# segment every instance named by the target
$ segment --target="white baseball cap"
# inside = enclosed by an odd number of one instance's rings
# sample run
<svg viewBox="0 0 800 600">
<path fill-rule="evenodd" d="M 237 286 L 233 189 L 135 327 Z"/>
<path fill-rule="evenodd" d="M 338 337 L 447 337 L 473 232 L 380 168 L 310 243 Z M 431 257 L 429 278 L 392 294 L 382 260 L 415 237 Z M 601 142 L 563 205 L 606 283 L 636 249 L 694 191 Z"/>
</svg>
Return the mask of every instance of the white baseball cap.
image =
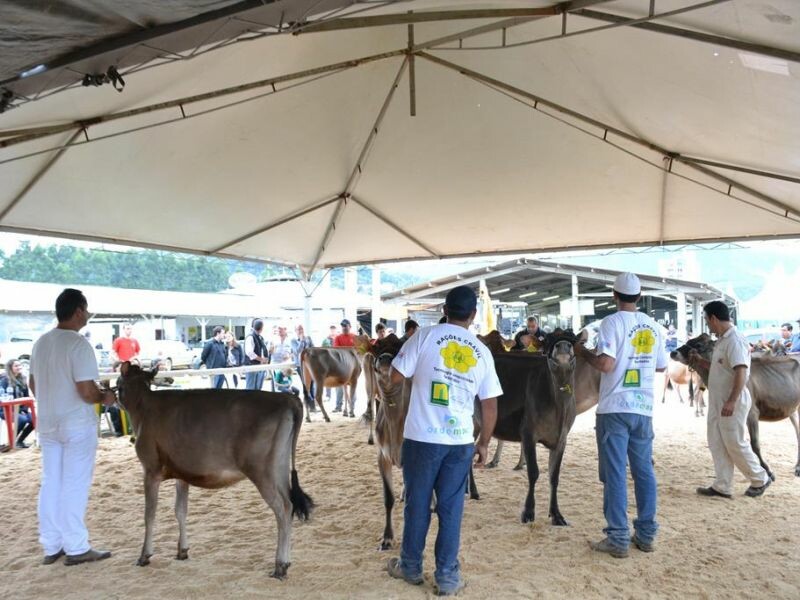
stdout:
<svg viewBox="0 0 800 600">
<path fill-rule="evenodd" d="M 616 278 L 614 282 L 613 289 L 618 293 L 631 296 L 639 295 L 641 292 L 641 286 L 640 281 L 636 274 L 628 272 L 620 273 Z"/>
</svg>

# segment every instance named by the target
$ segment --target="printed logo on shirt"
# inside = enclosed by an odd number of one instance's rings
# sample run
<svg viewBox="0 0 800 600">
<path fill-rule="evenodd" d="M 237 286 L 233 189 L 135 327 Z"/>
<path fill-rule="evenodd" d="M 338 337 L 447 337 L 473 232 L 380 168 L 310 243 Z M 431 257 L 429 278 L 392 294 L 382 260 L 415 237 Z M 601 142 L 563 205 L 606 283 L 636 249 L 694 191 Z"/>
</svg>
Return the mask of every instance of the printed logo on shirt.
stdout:
<svg viewBox="0 0 800 600">
<path fill-rule="evenodd" d="M 475 366 L 478 362 L 474 355 L 473 349 L 469 346 L 461 345 L 454 341 L 450 341 L 446 347 L 440 350 L 440 354 L 444 360 L 445 367 L 449 369 L 454 369 L 460 373 L 467 373 L 471 368 Z"/>
<path fill-rule="evenodd" d="M 442 382 L 433 381 L 431 388 L 431 403 L 440 406 L 449 406 L 449 384 Z"/>
<path fill-rule="evenodd" d="M 631 344 L 635 350 L 635 354 L 648 354 L 652 352 L 653 347 L 656 343 L 656 339 L 651 330 L 647 328 L 644 328 L 637 331 L 634 335 Z"/>
<path fill-rule="evenodd" d="M 623 387 L 640 387 L 641 383 L 640 369 L 627 369 L 623 381 Z"/>
</svg>

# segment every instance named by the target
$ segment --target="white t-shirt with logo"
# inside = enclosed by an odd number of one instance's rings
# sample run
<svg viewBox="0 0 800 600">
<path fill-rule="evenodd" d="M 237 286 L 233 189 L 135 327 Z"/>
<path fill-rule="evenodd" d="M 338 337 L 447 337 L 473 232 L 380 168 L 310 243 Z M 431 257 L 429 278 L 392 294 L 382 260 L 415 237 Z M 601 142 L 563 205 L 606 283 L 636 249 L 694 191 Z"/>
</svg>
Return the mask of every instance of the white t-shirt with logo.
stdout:
<svg viewBox="0 0 800 600">
<path fill-rule="evenodd" d="M 78 393 L 76 382 L 97 380 L 99 376 L 96 355 L 87 339 L 76 331 L 56 328 L 40 337 L 34 345 L 31 353 L 30 370 L 34 379 L 36 399 L 38 404 L 37 427 L 40 433 L 52 433 L 59 429 L 64 430 L 76 429 L 88 426 L 95 427 L 97 419 L 94 406 L 85 402 Z"/>
<path fill-rule="evenodd" d="M 597 410 L 597 414 L 614 413 L 631 413 L 652 416 L 654 391 L 653 389 L 655 370 L 666 368 L 668 361 L 661 325 L 642 312 L 619 311 L 601 320 L 597 349 L 598 353 L 607 355 L 615 359 L 615 366 L 612 372 L 601 374 L 600 397 Z"/>
<path fill-rule="evenodd" d="M 495 369 L 493 358 L 488 348 L 471 333 L 462 327 L 450 324 L 442 324 L 419 329 L 404 345 L 393 361 L 392 366 L 407 378 L 413 377 L 410 405 L 405 424 L 404 437 L 415 441 L 448 445 L 473 444 L 473 417 L 475 396 L 482 400 L 501 396 L 502 390 Z"/>
</svg>

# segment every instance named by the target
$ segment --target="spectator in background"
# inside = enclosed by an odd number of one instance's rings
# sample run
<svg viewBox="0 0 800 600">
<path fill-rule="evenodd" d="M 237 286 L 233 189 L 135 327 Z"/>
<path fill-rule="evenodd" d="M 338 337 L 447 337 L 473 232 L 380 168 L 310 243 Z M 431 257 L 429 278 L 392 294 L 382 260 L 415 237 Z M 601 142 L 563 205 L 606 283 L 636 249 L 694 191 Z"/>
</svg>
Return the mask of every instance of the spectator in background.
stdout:
<svg viewBox="0 0 800 600">
<path fill-rule="evenodd" d="M 115 361 L 120 363 L 132 360 L 138 358 L 141 349 L 138 341 L 132 337 L 132 326 L 129 322 L 123 325 L 123 334 L 114 340 L 112 346 Z"/>
<path fill-rule="evenodd" d="M 13 359 L 6 364 L 6 370 L 4 375 L 0 376 L 0 390 L 5 391 L 11 388 L 11 395 L 14 399 L 27 397 L 30 395 L 26 378 L 22 371 L 22 365 L 19 360 Z M 15 446 L 21 449 L 28 448 L 24 441 L 33 430 L 34 426 L 32 421 L 32 417 L 27 406 L 20 406 L 17 421 L 17 434 Z M 0 411 L 0 419 L 4 419 L 3 411 Z"/>
<path fill-rule="evenodd" d="M 527 319 L 526 328 L 520 331 L 515 335 L 512 350 L 527 350 L 532 345 L 536 351 L 543 347 L 544 340 L 546 335 L 544 331 L 539 327 L 537 318 L 530 316 Z M 521 339 L 525 336 L 529 336 L 525 340 Z M 528 346 L 523 342 L 528 341 Z"/>
<path fill-rule="evenodd" d="M 292 345 L 287 333 L 287 327 L 282 324 L 277 327 L 278 334 L 271 342 L 270 347 L 271 363 L 275 364 L 279 363 L 292 362 Z"/>
<path fill-rule="evenodd" d="M 234 336 L 231 332 L 226 332 L 224 337 L 227 353 L 227 367 L 235 367 L 244 365 L 245 356 L 242 347 L 237 342 Z M 232 373 L 232 380 L 234 389 L 238 388 L 238 376 L 236 373 Z"/>
<path fill-rule="evenodd" d="M 406 320 L 404 327 L 404 335 L 399 340 L 404 343 L 410 338 L 414 335 L 419 328 L 419 324 L 413 319 Z"/>
<path fill-rule="evenodd" d="M 351 324 L 348 319 L 343 319 L 340 324 L 342 328 L 342 333 L 338 335 L 334 338 L 333 345 L 335 347 L 354 347 L 356 335 L 350 332 Z M 336 405 L 333 412 L 341 412 L 343 400 L 344 388 L 340 386 L 336 388 Z"/>
<path fill-rule="evenodd" d="M 208 369 L 226 368 L 227 364 L 227 351 L 223 339 L 225 332 L 223 326 L 216 326 L 213 331 L 213 337 L 205 343 L 201 356 L 201 363 L 206 365 Z M 212 379 L 212 387 L 218 389 L 222 388 L 225 382 L 225 375 L 214 375 Z"/>
<path fill-rule="evenodd" d="M 376 338 L 372 341 L 373 343 L 377 341 L 385 338 L 387 334 L 386 329 L 386 324 L 379 322 L 375 327 Z"/>
<path fill-rule="evenodd" d="M 260 319 L 254 319 L 252 325 L 252 329 L 245 340 L 245 354 L 246 360 L 245 364 L 252 365 L 267 364 L 269 361 L 269 352 L 265 341 L 262 336 L 263 326 L 263 321 Z M 253 390 L 262 390 L 265 375 L 265 371 L 251 371 L 246 373 L 246 389 Z"/>
<path fill-rule="evenodd" d="M 324 339 L 322 343 L 322 347 L 333 347 L 335 339 L 337 335 L 337 328 L 335 325 L 331 325 L 329 329 L 329 335 Z"/>
<path fill-rule="evenodd" d="M 669 324 L 665 340 L 665 348 L 668 354 L 669 353 L 676 350 L 678 346 L 677 332 L 675 327 L 673 324 Z"/>
<path fill-rule="evenodd" d="M 791 337 L 787 345 L 789 353 L 800 353 L 800 331 L 796 333 L 792 333 Z M 790 326 L 789 330 L 791 333 L 794 329 Z M 800 318 L 796 321 L 800 324 Z"/>
</svg>

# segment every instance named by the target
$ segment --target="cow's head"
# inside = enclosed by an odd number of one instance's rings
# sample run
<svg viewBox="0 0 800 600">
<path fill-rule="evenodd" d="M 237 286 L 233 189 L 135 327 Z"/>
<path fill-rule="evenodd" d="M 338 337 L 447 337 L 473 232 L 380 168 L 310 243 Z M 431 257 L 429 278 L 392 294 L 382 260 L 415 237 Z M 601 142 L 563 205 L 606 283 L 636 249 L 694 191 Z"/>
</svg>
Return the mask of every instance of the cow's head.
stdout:
<svg viewBox="0 0 800 600">
<path fill-rule="evenodd" d="M 687 343 L 670 353 L 672 359 L 691 367 L 693 366 L 691 356 L 692 351 L 696 352 L 703 358 L 710 361 L 713 353 L 715 342 L 708 334 L 704 333 L 699 336 L 687 341 Z"/>
<path fill-rule="evenodd" d="M 137 393 L 143 389 L 149 390 L 152 382 L 158 372 L 157 366 L 150 370 L 144 370 L 139 366 L 130 362 L 123 362 L 120 367 L 120 375 L 117 380 L 119 402 L 127 409 L 126 402 L 130 404 L 131 400 L 135 397 Z"/>
<path fill-rule="evenodd" d="M 477 335 L 478 339 L 486 345 L 493 354 L 501 354 L 514 346 L 514 341 L 505 339 L 496 329 L 484 335 Z"/>
<path fill-rule="evenodd" d="M 574 348 L 577 338 L 571 330 L 556 329 L 553 333 L 548 334 L 545 339 L 545 351 L 548 361 L 548 367 L 560 388 L 571 393 L 571 380 L 574 374 L 576 359 Z"/>
<path fill-rule="evenodd" d="M 376 341 L 376 343 L 370 347 L 369 352 L 364 358 L 371 361 L 374 371 L 379 394 L 382 400 L 392 404 L 395 396 L 402 392 L 402 386 L 393 386 L 391 382 L 391 365 L 392 361 L 401 350 L 403 343 L 395 334 L 390 334 L 384 338 Z"/>
</svg>

